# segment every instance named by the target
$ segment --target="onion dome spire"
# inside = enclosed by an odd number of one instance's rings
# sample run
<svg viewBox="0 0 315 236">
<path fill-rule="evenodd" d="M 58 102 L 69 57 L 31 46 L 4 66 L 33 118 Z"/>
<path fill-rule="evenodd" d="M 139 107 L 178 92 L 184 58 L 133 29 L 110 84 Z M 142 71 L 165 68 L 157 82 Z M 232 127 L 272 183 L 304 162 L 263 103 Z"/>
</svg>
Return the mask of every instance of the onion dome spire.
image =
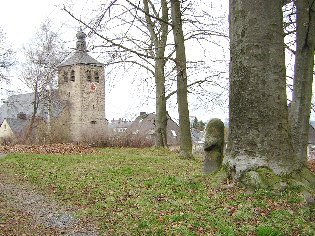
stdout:
<svg viewBox="0 0 315 236">
<path fill-rule="evenodd" d="M 86 40 L 85 42 L 86 35 L 82 30 L 81 28 L 76 35 L 77 39 L 76 46 L 76 51 L 79 52 L 85 52 L 87 51 L 86 46 Z"/>
</svg>

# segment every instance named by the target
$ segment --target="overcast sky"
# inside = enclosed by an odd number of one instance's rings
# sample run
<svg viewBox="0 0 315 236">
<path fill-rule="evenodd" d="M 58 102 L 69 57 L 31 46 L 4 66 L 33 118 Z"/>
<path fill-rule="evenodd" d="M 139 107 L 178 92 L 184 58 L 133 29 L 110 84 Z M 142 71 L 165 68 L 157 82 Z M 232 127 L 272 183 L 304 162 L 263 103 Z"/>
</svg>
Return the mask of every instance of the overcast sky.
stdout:
<svg viewBox="0 0 315 236">
<path fill-rule="evenodd" d="M 63 39 L 64 41 L 68 41 L 75 46 L 75 34 L 80 25 L 65 13 L 62 9 L 63 4 L 72 5 L 73 11 L 82 18 L 88 10 L 88 7 L 92 7 L 101 0 L 29 0 L 25 1 L 21 0 L 9 0 L 1 2 L 0 15 L 0 25 L 5 33 L 9 41 L 17 51 L 21 50 L 22 46 L 28 44 L 43 21 L 48 18 L 54 22 L 56 28 L 60 27 Z M 109 120 L 113 118 L 133 117 L 141 111 L 154 112 L 155 101 L 152 99 L 143 104 L 137 100 L 137 92 L 139 96 L 139 91 L 135 91 L 131 86 L 126 86 L 126 81 L 122 84 L 117 83 L 115 86 L 107 86 L 106 91 L 106 116 Z M 199 119 L 206 120 L 216 117 L 226 120 L 228 116 L 226 108 L 213 111 L 191 109 L 190 115 L 196 115 Z M 169 108 L 171 116 L 176 119 L 177 111 L 174 105 L 172 108 Z M 227 6 L 228 0 L 224 0 L 223 2 Z M 12 71 L 11 76 L 16 76 Z"/>
<path fill-rule="evenodd" d="M 11 0 L 9 1 L 2 1 L 0 9 L 0 24 L 7 36 L 10 42 L 14 44 L 15 47 L 20 47 L 24 43 L 28 43 L 28 41 L 34 34 L 40 23 L 44 21 L 47 17 L 52 16 L 57 19 L 57 15 L 60 15 L 60 12 L 57 6 L 60 1 L 56 0 L 52 1 L 48 0 L 29 0 L 25 1 L 21 0 Z"/>
</svg>

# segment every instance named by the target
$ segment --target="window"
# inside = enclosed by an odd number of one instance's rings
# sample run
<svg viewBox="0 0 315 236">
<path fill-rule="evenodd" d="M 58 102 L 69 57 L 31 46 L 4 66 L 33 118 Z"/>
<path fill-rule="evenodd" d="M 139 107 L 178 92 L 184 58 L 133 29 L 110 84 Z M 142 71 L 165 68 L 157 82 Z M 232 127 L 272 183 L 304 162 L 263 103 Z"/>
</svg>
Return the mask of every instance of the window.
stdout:
<svg viewBox="0 0 315 236">
<path fill-rule="evenodd" d="M 68 82 L 68 73 L 66 72 L 64 72 L 63 77 L 64 82 Z"/>
<path fill-rule="evenodd" d="M 94 76 L 95 82 L 99 83 L 99 73 L 96 71 L 94 74 Z"/>
<path fill-rule="evenodd" d="M 71 81 L 75 81 L 75 71 L 73 69 L 71 72 Z"/>
<path fill-rule="evenodd" d="M 94 125 L 95 123 L 96 125 L 96 121 L 91 121 L 90 123 Z"/>
<path fill-rule="evenodd" d="M 90 82 L 91 82 L 91 71 L 89 70 L 86 71 L 87 77 L 87 81 Z"/>
</svg>

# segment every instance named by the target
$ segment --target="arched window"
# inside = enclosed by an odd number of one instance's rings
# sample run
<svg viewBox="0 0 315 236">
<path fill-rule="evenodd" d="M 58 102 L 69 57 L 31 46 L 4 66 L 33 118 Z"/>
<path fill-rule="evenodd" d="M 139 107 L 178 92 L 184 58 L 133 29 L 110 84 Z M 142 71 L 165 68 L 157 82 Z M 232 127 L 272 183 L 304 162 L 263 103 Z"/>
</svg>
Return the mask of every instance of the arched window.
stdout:
<svg viewBox="0 0 315 236">
<path fill-rule="evenodd" d="M 95 70 L 94 76 L 95 82 L 99 83 L 99 73 L 96 71 Z"/>
<path fill-rule="evenodd" d="M 92 78 L 91 77 L 91 72 L 92 71 L 88 70 L 86 72 L 87 77 L 87 81 L 91 82 Z"/>
<path fill-rule="evenodd" d="M 68 73 L 66 72 L 64 72 L 63 77 L 64 82 L 68 82 Z"/>
<path fill-rule="evenodd" d="M 71 81 L 75 81 L 75 71 L 73 69 L 71 72 Z"/>
</svg>

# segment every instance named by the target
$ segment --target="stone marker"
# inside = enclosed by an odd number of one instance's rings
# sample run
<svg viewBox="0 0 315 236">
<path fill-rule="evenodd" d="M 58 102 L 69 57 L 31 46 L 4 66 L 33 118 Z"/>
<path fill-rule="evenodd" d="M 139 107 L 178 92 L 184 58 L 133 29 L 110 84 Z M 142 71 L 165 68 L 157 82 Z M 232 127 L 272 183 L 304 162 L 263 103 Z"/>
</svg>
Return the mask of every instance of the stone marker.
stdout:
<svg viewBox="0 0 315 236">
<path fill-rule="evenodd" d="M 207 125 L 206 130 L 204 148 L 205 152 L 204 169 L 204 174 L 209 174 L 217 170 L 218 170 L 222 163 L 223 158 L 224 138 L 224 123 L 219 119 L 215 118 L 215 119 L 210 120 Z"/>
</svg>

